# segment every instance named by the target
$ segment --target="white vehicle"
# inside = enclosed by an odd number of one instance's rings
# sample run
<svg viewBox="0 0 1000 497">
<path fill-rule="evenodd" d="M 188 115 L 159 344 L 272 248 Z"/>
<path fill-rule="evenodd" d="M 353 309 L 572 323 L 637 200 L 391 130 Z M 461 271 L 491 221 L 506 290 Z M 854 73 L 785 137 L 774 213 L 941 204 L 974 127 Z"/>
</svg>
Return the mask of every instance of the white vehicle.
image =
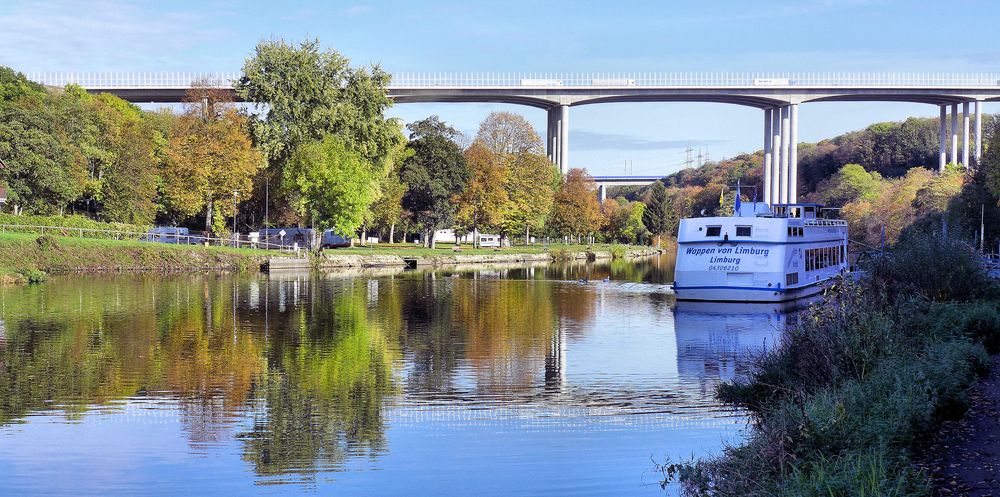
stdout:
<svg viewBox="0 0 1000 497">
<path fill-rule="evenodd" d="M 753 80 L 753 86 L 788 86 L 791 84 L 787 78 L 757 78 Z"/>
<path fill-rule="evenodd" d="M 591 84 L 594 86 L 625 87 L 626 86 L 636 86 L 636 81 L 633 79 L 593 79 Z"/>
<path fill-rule="evenodd" d="M 680 221 L 674 289 L 678 300 L 748 302 L 783 302 L 817 294 L 835 277 L 848 271 L 848 228 L 845 220 L 823 218 L 818 215 L 829 211 L 816 204 L 775 205 L 772 210 L 762 203 L 743 205 L 738 214 L 730 217 L 709 217 L 684 219 Z"/>
<path fill-rule="evenodd" d="M 520 86 L 563 86 L 563 81 L 556 79 L 520 79 Z"/>
<path fill-rule="evenodd" d="M 500 235 L 488 234 L 478 234 L 478 241 L 479 247 L 488 248 L 500 248 L 502 245 L 502 239 Z"/>
</svg>

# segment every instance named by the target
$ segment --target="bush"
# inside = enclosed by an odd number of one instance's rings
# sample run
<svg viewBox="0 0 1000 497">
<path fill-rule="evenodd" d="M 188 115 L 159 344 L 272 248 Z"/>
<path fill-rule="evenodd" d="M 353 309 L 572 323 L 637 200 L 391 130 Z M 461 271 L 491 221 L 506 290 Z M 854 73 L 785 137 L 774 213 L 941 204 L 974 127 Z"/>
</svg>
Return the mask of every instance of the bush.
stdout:
<svg viewBox="0 0 1000 497">
<path fill-rule="evenodd" d="M 953 300 L 966 301 L 996 293 L 995 282 L 991 280 L 982 266 L 973 247 L 961 241 L 925 232 L 920 232 L 909 235 L 884 254 L 872 260 L 867 268 L 871 275 L 871 283 L 893 301 L 902 295 L 918 295 L 932 301 L 948 301 Z"/>
<path fill-rule="evenodd" d="M 609 250 L 612 256 L 612 259 L 624 259 L 626 255 L 627 251 L 627 247 L 619 244 L 615 244 L 610 247 Z"/>
<path fill-rule="evenodd" d="M 992 354 L 1000 353 L 1000 313 L 995 302 L 974 305 L 966 310 L 961 327 L 962 333 L 971 339 L 983 344 L 988 352 Z"/>
<path fill-rule="evenodd" d="M 28 268 L 17 271 L 20 274 L 26 278 L 27 282 L 31 284 L 35 284 L 44 282 L 47 278 L 47 274 L 40 270 L 33 268 Z"/>
<path fill-rule="evenodd" d="M 107 223 L 93 220 L 84 216 L 77 215 L 65 216 L 43 216 L 0 214 L 0 224 L 13 225 L 58 227 L 93 230 L 119 231 L 133 233 L 146 233 L 151 226 L 145 226 L 122 223 Z M 110 233 L 90 232 L 85 235 L 90 238 L 117 238 L 116 234 Z M 21 232 L 38 233 L 37 229 L 12 228 L 8 226 L 3 229 L 8 232 Z M 71 230 L 66 230 L 60 235 L 73 236 L 79 234 Z"/>
<path fill-rule="evenodd" d="M 57 242 L 55 238 L 49 235 L 44 235 L 37 238 L 36 242 L 39 248 L 39 249 L 47 251 L 52 249 L 57 246 Z"/>
</svg>

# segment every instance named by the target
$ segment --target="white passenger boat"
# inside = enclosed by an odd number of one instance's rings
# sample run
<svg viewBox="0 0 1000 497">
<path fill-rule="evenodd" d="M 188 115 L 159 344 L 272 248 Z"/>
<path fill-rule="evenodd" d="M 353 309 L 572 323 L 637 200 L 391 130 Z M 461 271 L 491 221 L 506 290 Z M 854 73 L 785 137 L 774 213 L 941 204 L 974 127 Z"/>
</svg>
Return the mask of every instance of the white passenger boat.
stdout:
<svg viewBox="0 0 1000 497">
<path fill-rule="evenodd" d="M 762 203 L 744 203 L 732 217 L 707 217 L 682 219 L 679 227 L 674 289 L 678 300 L 752 302 L 782 302 L 814 295 L 822 291 L 824 285 L 847 270 L 848 229 L 846 221 L 832 218 L 835 211 L 816 204 L 785 204 L 768 207 Z"/>
</svg>

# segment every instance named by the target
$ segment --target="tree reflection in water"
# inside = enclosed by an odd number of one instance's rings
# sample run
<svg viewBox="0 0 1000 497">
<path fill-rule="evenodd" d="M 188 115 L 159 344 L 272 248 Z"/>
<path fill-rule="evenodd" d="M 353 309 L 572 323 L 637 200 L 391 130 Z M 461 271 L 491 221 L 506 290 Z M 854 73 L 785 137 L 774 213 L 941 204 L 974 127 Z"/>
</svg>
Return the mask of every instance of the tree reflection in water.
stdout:
<svg viewBox="0 0 1000 497">
<path fill-rule="evenodd" d="M 688 389 L 701 391 L 711 388 L 717 376 L 732 376 L 734 363 L 726 353 L 744 332 L 733 328 L 705 347 L 702 321 L 713 326 L 721 320 L 679 317 L 675 343 L 672 328 L 662 329 L 677 351 L 663 350 L 662 356 L 675 358 L 681 378 L 647 383 L 600 383 L 585 377 L 566 387 L 565 350 L 576 343 L 597 351 L 601 340 L 593 340 L 595 313 L 601 312 L 606 297 L 618 313 L 631 304 L 669 317 L 673 300 L 661 292 L 635 291 L 634 297 L 612 296 L 633 283 L 662 283 L 669 268 L 654 263 L 571 264 L 529 268 L 490 268 L 465 271 L 360 273 L 348 278 L 309 273 L 284 276 L 136 276 L 55 278 L 46 285 L 0 290 L 0 425 L 20 422 L 33 413 L 53 411 L 75 421 L 92 409 L 108 410 L 141 396 L 175 406 L 190 445 L 205 446 L 234 441 L 246 465 L 265 483 L 312 480 L 317 473 L 344 468 L 352 459 L 378 456 L 391 449 L 386 434 L 395 405 L 468 409 L 499 406 L 531 409 L 549 401 L 548 407 L 626 406 L 640 396 L 658 412 Z M 623 386 L 632 389 L 627 398 L 615 397 L 613 389 Z M 604 287 L 598 282 L 609 275 L 617 282 Z M 589 364 L 590 369 L 601 372 L 602 364 Z"/>
</svg>

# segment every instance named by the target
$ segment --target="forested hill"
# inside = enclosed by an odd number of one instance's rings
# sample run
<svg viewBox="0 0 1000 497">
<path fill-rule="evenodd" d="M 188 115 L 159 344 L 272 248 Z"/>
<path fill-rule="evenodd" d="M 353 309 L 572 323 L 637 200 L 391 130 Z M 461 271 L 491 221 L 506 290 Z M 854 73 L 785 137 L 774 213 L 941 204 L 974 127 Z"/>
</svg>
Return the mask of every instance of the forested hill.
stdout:
<svg viewBox="0 0 1000 497">
<path fill-rule="evenodd" d="M 992 214 L 995 226 L 987 226 L 987 237 L 995 237 L 1000 225 L 1000 214 L 997 210 L 997 195 L 1000 191 L 1000 162 L 1000 145 L 991 151 L 990 144 L 995 141 L 1000 120 L 997 115 L 984 115 L 984 161 L 976 174 L 964 174 L 952 166 L 946 175 L 935 175 L 938 163 L 938 119 L 910 117 L 903 122 L 882 122 L 815 143 L 799 143 L 799 200 L 817 202 L 844 209 L 844 215 L 852 225 L 852 237 L 871 242 L 879 241 L 883 225 L 891 241 L 916 221 L 947 212 L 959 224 L 972 231 L 978 229 L 980 209 L 985 208 L 988 225 Z M 674 212 L 674 220 L 703 214 L 728 213 L 732 210 L 733 186 L 740 182 L 744 200 L 762 199 L 762 194 L 756 190 L 762 183 L 762 151 L 758 151 L 672 173 L 664 179 Z M 612 196 L 619 194 L 631 200 L 642 200 L 648 197 L 649 187 L 612 190 Z"/>
</svg>

